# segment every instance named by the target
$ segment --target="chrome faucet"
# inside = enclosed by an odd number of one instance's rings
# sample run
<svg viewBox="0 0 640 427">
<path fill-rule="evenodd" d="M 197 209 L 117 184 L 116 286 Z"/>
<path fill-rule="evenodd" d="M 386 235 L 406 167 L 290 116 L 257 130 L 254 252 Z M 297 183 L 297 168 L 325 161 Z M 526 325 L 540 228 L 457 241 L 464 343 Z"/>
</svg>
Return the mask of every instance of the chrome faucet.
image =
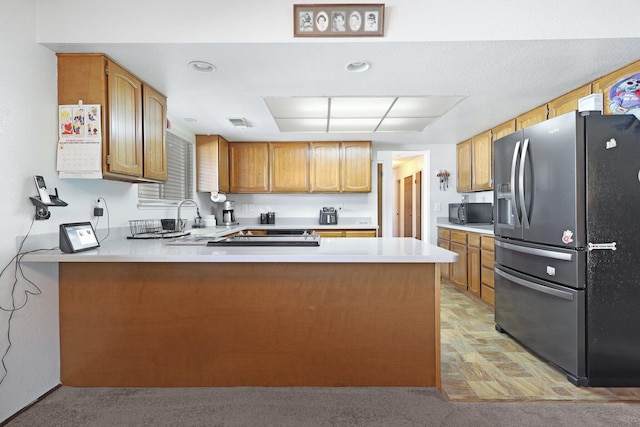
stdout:
<svg viewBox="0 0 640 427">
<path fill-rule="evenodd" d="M 186 199 L 179 202 L 177 209 L 177 213 L 176 230 L 179 231 L 183 231 L 186 225 L 186 220 L 184 225 L 183 223 L 182 223 L 180 214 L 182 205 L 188 202 L 189 202 L 195 206 L 197 214 L 197 218 L 201 218 L 201 216 L 198 205 L 197 204 L 194 200 L 190 199 Z"/>
</svg>

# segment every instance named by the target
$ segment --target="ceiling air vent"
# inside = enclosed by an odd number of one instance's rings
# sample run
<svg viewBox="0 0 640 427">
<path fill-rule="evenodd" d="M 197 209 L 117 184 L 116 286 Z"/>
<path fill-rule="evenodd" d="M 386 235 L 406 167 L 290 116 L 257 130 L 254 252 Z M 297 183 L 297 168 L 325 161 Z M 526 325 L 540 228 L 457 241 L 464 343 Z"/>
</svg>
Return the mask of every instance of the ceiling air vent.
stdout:
<svg viewBox="0 0 640 427">
<path fill-rule="evenodd" d="M 248 122 L 243 118 L 230 118 L 228 119 L 233 126 L 237 128 L 246 128 L 250 127 Z"/>
</svg>

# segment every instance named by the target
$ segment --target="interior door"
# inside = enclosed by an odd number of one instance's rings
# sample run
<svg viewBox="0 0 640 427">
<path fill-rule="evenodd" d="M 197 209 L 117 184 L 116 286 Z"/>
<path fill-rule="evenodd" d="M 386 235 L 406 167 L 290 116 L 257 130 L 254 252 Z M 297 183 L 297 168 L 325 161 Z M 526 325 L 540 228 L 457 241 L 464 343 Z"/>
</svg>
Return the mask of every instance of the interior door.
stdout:
<svg viewBox="0 0 640 427">
<path fill-rule="evenodd" d="M 415 205 L 416 218 L 415 223 L 416 232 L 415 235 L 415 239 L 422 240 L 422 185 L 422 171 L 417 171 L 415 179 L 416 184 L 415 193 L 416 200 Z"/>
<path fill-rule="evenodd" d="M 408 176 L 404 178 L 403 201 L 404 212 L 403 213 L 403 222 L 404 226 L 403 235 L 405 237 L 413 237 L 413 176 Z"/>
</svg>

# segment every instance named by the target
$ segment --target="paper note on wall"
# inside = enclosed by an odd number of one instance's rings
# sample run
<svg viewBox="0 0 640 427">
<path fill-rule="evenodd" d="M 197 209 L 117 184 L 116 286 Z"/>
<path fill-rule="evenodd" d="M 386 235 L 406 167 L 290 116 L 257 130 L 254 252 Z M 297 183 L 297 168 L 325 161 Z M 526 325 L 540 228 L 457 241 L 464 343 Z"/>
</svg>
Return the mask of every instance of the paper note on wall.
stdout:
<svg viewBox="0 0 640 427">
<path fill-rule="evenodd" d="M 57 169 L 61 178 L 102 178 L 102 140 L 101 117 L 101 105 L 91 104 L 84 105 L 81 103 L 77 105 L 59 105 L 59 138 L 57 154 Z"/>
</svg>

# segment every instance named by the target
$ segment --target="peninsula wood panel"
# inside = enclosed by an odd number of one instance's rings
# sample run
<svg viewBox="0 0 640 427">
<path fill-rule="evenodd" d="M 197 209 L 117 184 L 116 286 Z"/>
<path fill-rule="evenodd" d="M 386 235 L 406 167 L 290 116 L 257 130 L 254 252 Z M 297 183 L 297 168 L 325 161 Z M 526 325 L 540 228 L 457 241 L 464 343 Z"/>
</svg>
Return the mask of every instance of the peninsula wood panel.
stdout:
<svg viewBox="0 0 640 427">
<path fill-rule="evenodd" d="M 60 263 L 60 296 L 61 383 L 68 386 L 129 387 L 275 386 L 440 386 L 439 266 L 431 264 L 232 263 Z"/>
</svg>

